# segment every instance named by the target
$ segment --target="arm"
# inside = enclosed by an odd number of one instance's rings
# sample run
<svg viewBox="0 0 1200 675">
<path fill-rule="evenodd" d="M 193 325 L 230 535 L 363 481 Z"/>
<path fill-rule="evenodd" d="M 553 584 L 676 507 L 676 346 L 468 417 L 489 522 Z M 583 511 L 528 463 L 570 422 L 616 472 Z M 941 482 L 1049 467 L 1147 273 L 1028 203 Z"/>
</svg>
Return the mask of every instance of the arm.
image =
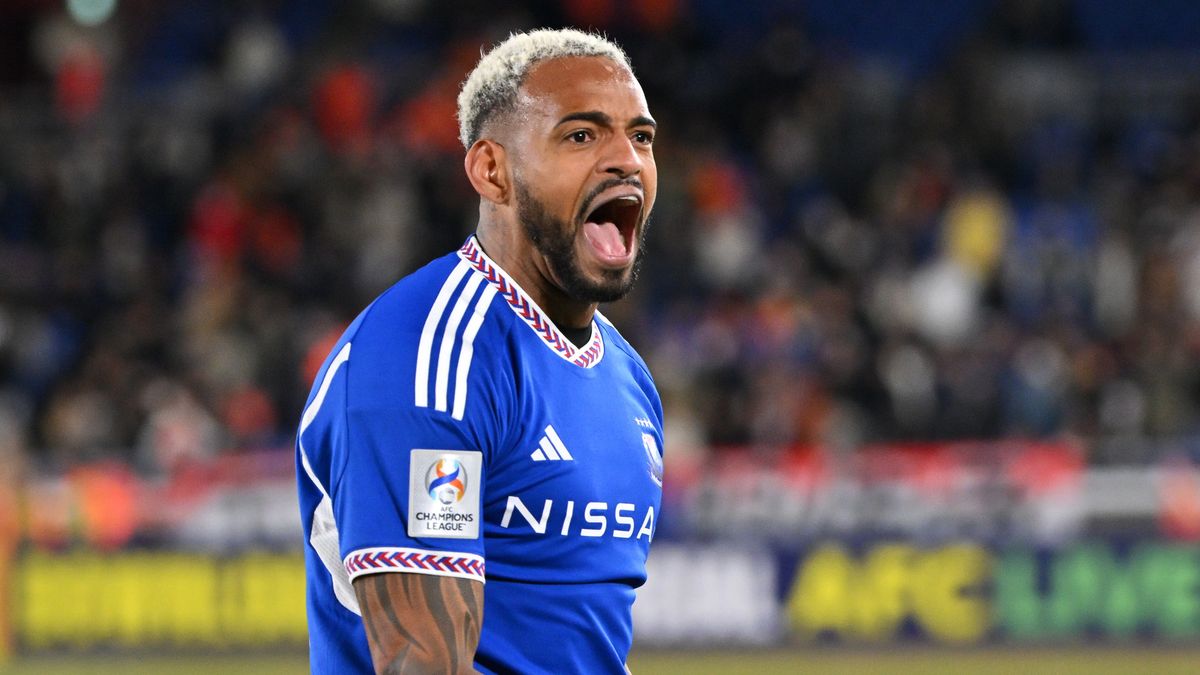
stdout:
<svg viewBox="0 0 1200 675">
<path fill-rule="evenodd" d="M 416 573 L 378 573 L 359 577 L 352 582 L 362 613 L 371 654 L 376 673 L 471 673 L 474 655 L 479 640 L 483 608 L 483 583 L 467 579 Z"/>
</svg>

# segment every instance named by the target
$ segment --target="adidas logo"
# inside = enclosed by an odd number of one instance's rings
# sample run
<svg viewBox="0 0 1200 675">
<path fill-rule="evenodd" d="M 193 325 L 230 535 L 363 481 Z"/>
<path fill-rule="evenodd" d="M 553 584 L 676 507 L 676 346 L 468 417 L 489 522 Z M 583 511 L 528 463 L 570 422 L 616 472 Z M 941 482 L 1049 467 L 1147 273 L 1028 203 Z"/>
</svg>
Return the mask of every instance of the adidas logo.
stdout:
<svg viewBox="0 0 1200 675">
<path fill-rule="evenodd" d="M 545 433 L 540 440 L 539 447 L 529 456 L 535 461 L 573 461 L 573 458 L 552 426 L 548 425 L 545 429 Z"/>
</svg>

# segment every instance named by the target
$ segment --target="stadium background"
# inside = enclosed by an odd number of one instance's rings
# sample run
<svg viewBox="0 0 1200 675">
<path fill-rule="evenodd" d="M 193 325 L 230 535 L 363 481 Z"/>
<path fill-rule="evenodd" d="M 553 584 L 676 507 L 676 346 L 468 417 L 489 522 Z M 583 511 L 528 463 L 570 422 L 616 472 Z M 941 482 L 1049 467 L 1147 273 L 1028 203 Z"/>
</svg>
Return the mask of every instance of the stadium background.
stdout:
<svg viewBox="0 0 1200 675">
<path fill-rule="evenodd" d="M 603 29 L 628 49 L 662 129 L 655 146 L 662 181 L 641 280 L 632 297 L 605 310 L 652 366 L 667 406 L 666 493 L 649 583 L 636 606 L 636 669 L 684 672 L 803 668 L 817 672 L 1080 672 L 1192 672 L 1200 626 L 1200 8 L 1187 0 L 864 1 L 547 0 L 516 3 L 337 0 L 7 0 L 0 9 L 0 665 L 14 672 L 187 672 L 182 664 L 223 672 L 303 671 L 303 585 L 290 446 L 297 417 L 319 361 L 353 313 L 402 274 L 462 242 L 476 217 L 453 121 L 455 89 L 484 45 L 534 25 L 571 25 Z"/>
</svg>

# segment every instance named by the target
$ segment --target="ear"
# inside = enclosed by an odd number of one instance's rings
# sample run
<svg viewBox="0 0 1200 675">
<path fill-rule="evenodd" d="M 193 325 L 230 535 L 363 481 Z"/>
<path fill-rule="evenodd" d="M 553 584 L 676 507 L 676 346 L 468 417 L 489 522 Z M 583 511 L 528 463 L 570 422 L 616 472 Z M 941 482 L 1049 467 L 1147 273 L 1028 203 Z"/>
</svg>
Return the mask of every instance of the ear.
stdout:
<svg viewBox="0 0 1200 675">
<path fill-rule="evenodd" d="M 496 204 L 505 204 L 510 200 L 511 189 L 506 150 L 502 145 L 491 139 L 479 139 L 468 151 L 464 160 L 464 166 L 466 174 L 473 187 L 482 198 Z"/>
</svg>

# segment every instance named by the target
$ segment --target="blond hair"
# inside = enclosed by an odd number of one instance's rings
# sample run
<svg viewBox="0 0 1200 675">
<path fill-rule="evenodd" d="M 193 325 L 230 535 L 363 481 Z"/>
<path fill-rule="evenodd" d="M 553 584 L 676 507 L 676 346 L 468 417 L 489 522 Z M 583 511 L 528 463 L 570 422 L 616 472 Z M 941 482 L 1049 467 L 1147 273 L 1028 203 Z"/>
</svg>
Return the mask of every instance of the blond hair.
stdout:
<svg viewBox="0 0 1200 675">
<path fill-rule="evenodd" d="M 464 82 L 457 100 L 457 111 L 460 141 L 467 150 L 479 139 L 483 126 L 498 113 L 514 109 L 519 88 L 530 68 L 541 61 L 567 57 L 598 56 L 606 57 L 632 71 L 628 57 L 620 47 L 601 36 L 573 29 L 539 29 L 523 33 L 514 33 L 483 56 Z"/>
</svg>

